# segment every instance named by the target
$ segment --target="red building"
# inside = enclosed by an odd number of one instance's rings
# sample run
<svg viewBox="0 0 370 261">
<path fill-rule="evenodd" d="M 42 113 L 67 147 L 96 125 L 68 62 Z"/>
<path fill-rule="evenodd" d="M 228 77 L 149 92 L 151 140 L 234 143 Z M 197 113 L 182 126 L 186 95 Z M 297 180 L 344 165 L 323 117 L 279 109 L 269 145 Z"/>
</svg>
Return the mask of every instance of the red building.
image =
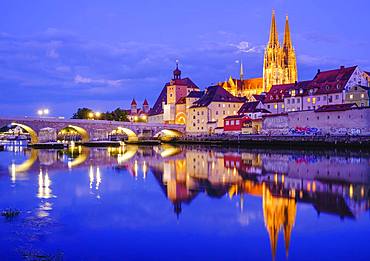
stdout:
<svg viewBox="0 0 370 261">
<path fill-rule="evenodd" d="M 250 125 L 251 127 L 252 122 L 251 118 L 245 115 L 233 115 L 225 118 L 224 119 L 224 132 L 236 132 L 240 133 L 243 127 L 245 127 L 248 125 Z"/>
</svg>

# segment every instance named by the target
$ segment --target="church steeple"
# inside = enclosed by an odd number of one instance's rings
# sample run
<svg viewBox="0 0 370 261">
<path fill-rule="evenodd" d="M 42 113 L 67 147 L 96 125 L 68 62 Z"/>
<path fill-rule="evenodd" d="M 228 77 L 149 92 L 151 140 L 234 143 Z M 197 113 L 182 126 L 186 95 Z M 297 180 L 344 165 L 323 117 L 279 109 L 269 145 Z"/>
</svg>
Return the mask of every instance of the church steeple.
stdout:
<svg viewBox="0 0 370 261">
<path fill-rule="evenodd" d="M 242 81 L 244 77 L 244 74 L 243 63 L 244 62 L 240 61 L 240 80 Z"/>
<path fill-rule="evenodd" d="M 273 10 L 272 13 L 271 25 L 270 30 L 269 44 L 268 45 L 270 48 L 279 47 L 279 43 L 277 29 L 275 17 L 275 10 Z"/>
<path fill-rule="evenodd" d="M 178 67 L 179 62 L 178 61 L 177 59 L 176 61 L 176 68 L 173 72 L 173 78 L 174 80 L 179 79 L 181 79 L 181 71 Z"/>
<path fill-rule="evenodd" d="M 285 29 L 284 37 L 283 48 L 286 49 L 291 49 L 292 47 L 292 43 L 291 39 L 289 23 L 288 16 L 286 16 Z"/>
</svg>

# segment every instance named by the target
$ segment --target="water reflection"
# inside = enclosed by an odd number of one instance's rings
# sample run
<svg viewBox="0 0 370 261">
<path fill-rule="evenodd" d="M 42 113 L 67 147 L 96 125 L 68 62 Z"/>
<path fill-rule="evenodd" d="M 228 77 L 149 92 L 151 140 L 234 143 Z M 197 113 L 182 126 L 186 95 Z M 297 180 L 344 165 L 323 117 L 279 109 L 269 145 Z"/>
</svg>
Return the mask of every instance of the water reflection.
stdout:
<svg viewBox="0 0 370 261">
<path fill-rule="evenodd" d="M 24 162 L 12 163 L 9 168 L 12 183 L 17 181 L 17 175 L 39 170 L 37 198 L 48 199 L 52 197 L 50 171 L 60 169 L 86 168 L 88 177 L 87 187 L 98 199 L 104 196 L 99 190 L 103 185 L 101 168 L 111 167 L 118 171 L 125 170 L 136 179 L 141 178 L 145 179 L 151 172 L 168 199 L 173 205 L 174 212 L 179 219 L 184 204 L 189 204 L 201 193 L 213 198 L 229 197 L 239 199 L 240 213 L 245 211 L 244 196 L 249 195 L 261 198 L 264 224 L 269 237 L 272 257 L 276 256 L 279 234 L 283 234 L 286 256 L 288 256 L 291 237 L 296 222 L 297 204 L 311 204 L 319 215 L 322 213 L 335 215 L 341 218 L 355 218 L 369 209 L 370 187 L 370 161 L 368 155 L 332 152 L 323 153 L 312 152 L 265 151 L 233 149 L 229 150 L 199 147 L 179 147 L 167 145 L 152 147 L 140 147 L 131 145 L 115 148 L 95 148 L 73 147 L 67 150 L 47 150 L 13 149 L 14 153 L 23 153 L 27 156 Z M 51 203 L 47 202 L 47 209 L 51 209 Z"/>
</svg>

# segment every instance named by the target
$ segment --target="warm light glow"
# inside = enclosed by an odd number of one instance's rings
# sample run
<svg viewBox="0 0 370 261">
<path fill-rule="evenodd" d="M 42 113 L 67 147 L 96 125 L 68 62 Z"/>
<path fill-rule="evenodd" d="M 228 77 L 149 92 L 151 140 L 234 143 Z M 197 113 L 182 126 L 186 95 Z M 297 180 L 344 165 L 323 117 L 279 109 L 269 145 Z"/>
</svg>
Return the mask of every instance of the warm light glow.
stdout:
<svg viewBox="0 0 370 261">
<path fill-rule="evenodd" d="M 100 118 L 101 114 L 100 112 L 96 112 L 95 115 L 97 118 Z"/>
<path fill-rule="evenodd" d="M 91 118 L 95 117 L 94 116 L 94 114 L 95 113 L 92 112 L 88 113 L 88 117 Z"/>
</svg>

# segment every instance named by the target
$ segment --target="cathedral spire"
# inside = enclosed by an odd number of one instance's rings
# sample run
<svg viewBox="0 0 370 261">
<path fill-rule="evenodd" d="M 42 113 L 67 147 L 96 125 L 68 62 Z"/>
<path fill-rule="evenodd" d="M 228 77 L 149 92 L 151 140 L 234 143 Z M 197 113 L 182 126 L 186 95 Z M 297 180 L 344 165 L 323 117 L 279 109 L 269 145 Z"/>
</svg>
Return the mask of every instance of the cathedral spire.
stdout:
<svg viewBox="0 0 370 261">
<path fill-rule="evenodd" d="M 284 37 L 283 48 L 286 49 L 291 49 L 292 47 L 292 43 L 291 39 L 290 30 L 289 24 L 288 15 L 286 16 L 285 29 Z"/>
<path fill-rule="evenodd" d="M 243 80 L 244 74 L 243 63 L 244 62 L 240 61 L 240 80 Z"/>
<path fill-rule="evenodd" d="M 269 47 L 272 47 L 279 46 L 278 36 L 276 23 L 275 16 L 275 10 L 273 10 L 272 13 L 272 17 L 270 31 L 269 43 Z"/>
</svg>

